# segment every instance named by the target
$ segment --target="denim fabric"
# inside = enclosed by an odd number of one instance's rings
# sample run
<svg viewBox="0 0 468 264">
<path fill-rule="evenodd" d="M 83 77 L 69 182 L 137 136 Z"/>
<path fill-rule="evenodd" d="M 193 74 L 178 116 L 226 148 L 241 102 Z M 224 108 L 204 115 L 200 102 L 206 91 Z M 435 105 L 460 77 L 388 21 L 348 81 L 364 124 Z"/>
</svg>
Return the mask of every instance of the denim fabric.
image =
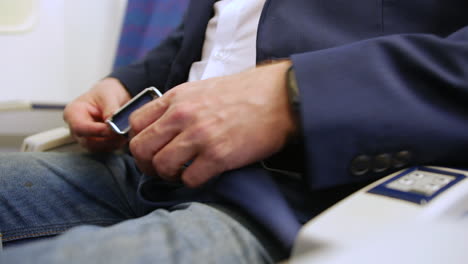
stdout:
<svg viewBox="0 0 468 264">
<path fill-rule="evenodd" d="M 209 206 L 198 203 L 185 203 L 165 209 L 155 210 L 140 202 L 136 191 L 142 176 L 137 170 L 132 159 L 125 155 L 91 155 L 67 153 L 25 153 L 11 154 L 0 154 L 0 232 L 3 236 L 3 242 L 6 247 L 0 256 L 0 263 L 269 263 L 271 259 L 255 237 L 245 228 L 226 214 Z M 30 242 L 18 244 L 18 242 L 29 241 L 34 238 L 41 238 Z M 42 238 L 62 234 L 49 239 Z"/>
</svg>

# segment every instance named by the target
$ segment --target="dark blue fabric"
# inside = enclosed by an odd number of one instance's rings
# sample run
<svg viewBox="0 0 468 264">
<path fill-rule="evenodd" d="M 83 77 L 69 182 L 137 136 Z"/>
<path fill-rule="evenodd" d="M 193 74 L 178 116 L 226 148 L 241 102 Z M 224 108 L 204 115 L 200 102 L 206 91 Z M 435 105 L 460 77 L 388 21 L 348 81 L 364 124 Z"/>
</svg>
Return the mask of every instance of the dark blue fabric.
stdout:
<svg viewBox="0 0 468 264">
<path fill-rule="evenodd" d="M 363 0 L 349 1 L 327 0 L 267 0 L 259 24 L 257 43 L 257 61 L 288 57 L 293 60 L 302 100 L 301 115 L 303 139 L 295 151 L 277 154 L 273 165 L 303 173 L 307 193 L 286 180 L 280 181 L 262 169 L 243 168 L 221 175 L 215 191 L 223 194 L 224 200 L 237 204 L 284 242 L 289 249 L 300 225 L 299 213 L 309 214 L 315 209 L 305 204 L 312 197 L 320 201 L 321 196 L 313 196 L 326 188 L 336 196 L 340 195 L 340 186 L 377 179 L 394 171 L 374 172 L 371 168 L 367 174 L 359 177 L 353 176 L 348 167 L 357 155 L 393 154 L 406 149 L 413 154 L 409 164 L 461 166 L 468 164 L 466 152 L 468 148 L 468 60 L 468 2 L 464 0 L 421 0 L 409 1 L 399 0 L 385 1 Z M 191 63 L 200 59 L 206 25 L 213 12 L 213 0 L 199 0 L 191 2 L 183 25 L 158 47 L 150 52 L 146 58 L 128 67 L 115 71 L 112 76 L 119 78 L 133 95 L 149 84 L 167 89 L 186 81 Z M 264 210 L 277 204 L 280 210 Z M 297 161 L 303 161 L 303 166 L 297 165 Z"/>
<path fill-rule="evenodd" d="M 114 67 L 119 67 L 127 65 L 142 57 L 156 45 L 160 43 L 180 22 L 188 4 L 189 0 L 128 0 L 120 40 L 114 65 Z"/>
<path fill-rule="evenodd" d="M 282 244 L 287 249 L 291 247 L 295 239 L 295 235 L 300 228 L 300 224 L 286 201 L 277 185 L 273 182 L 269 172 L 260 167 L 248 167 L 222 174 L 218 180 L 218 185 L 214 188 L 221 197 L 242 208 L 250 215 L 261 216 L 256 218 L 257 221 L 261 219 L 261 224 L 268 230 L 275 230 L 275 236 Z"/>
</svg>

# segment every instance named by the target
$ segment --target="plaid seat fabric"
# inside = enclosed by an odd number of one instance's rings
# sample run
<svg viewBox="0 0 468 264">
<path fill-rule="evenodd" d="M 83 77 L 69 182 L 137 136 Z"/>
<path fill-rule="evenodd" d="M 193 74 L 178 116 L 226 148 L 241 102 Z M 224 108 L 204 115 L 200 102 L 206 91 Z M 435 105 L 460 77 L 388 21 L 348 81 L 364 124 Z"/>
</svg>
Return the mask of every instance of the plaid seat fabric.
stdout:
<svg viewBox="0 0 468 264">
<path fill-rule="evenodd" d="M 115 68 L 127 65 L 140 58 L 167 36 L 167 34 L 179 24 L 188 4 L 189 0 L 128 0 L 126 11 L 118 48 L 114 65 Z"/>
</svg>

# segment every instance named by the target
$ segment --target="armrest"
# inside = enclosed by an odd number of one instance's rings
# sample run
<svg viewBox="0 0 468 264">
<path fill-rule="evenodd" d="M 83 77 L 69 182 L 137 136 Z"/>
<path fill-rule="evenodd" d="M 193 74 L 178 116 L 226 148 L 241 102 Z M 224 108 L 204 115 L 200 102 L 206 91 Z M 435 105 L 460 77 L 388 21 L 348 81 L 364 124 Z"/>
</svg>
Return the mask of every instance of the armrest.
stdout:
<svg viewBox="0 0 468 264">
<path fill-rule="evenodd" d="M 76 144 L 73 144 L 77 141 L 71 136 L 69 129 L 64 127 L 61 127 L 53 129 L 47 131 L 35 134 L 24 139 L 21 149 L 22 152 L 35 152 L 52 151 L 50 150 L 59 151 L 80 151 L 84 150 Z"/>
<path fill-rule="evenodd" d="M 309 255 L 334 254 L 350 248 L 363 241 L 368 240 L 374 236 L 404 223 L 413 222 L 420 223 L 435 222 L 448 218 L 457 221 L 468 216 L 467 206 L 468 202 L 468 171 L 437 167 L 429 167 L 421 166 L 407 169 L 390 175 L 360 190 L 341 201 L 307 223 L 300 231 L 295 243 L 290 263 L 297 263 L 293 260 L 301 255 Z"/>
<path fill-rule="evenodd" d="M 382 264 L 409 264 L 420 263 L 433 264 L 456 263 L 461 264 L 467 262 L 468 256 L 468 252 L 466 249 L 466 237 L 468 237 L 468 230 L 466 227 L 468 220 L 466 217 L 462 219 L 442 219 L 431 221 L 423 221 L 415 220 L 403 221 L 390 226 L 340 250 L 328 251 L 323 251 L 297 256 L 286 263 L 291 264 L 308 264 L 312 263 L 329 264 L 355 263 L 364 264 L 373 264 L 377 263 Z"/>
</svg>

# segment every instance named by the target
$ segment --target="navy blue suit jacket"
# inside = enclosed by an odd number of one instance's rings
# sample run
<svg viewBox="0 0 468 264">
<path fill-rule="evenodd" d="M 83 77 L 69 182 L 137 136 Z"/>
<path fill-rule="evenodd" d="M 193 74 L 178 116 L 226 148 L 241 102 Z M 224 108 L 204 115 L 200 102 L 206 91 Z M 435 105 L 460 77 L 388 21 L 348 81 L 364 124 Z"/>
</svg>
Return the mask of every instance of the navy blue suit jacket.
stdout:
<svg viewBox="0 0 468 264">
<path fill-rule="evenodd" d="M 225 173 L 219 177 L 215 189 L 225 199 L 238 205 L 260 222 L 289 249 L 303 220 L 301 214 L 313 209 L 307 204 L 311 197 L 321 200 L 321 196 L 313 195 L 324 190 L 337 194 L 339 186 L 378 179 L 404 166 L 420 164 L 458 166 L 468 164 L 468 35 L 468 2 L 464 0 L 358 0 L 354 1 L 334 0 L 267 0 L 259 24 L 257 42 L 257 61 L 288 57 L 292 59 L 302 100 L 300 112 L 303 138 L 298 145 L 276 155 L 270 161 L 271 165 L 302 173 L 302 188 L 293 184 L 294 180 L 275 175 L 259 167 L 252 166 Z M 145 87 L 154 86 L 166 90 L 186 81 L 191 64 L 200 59 L 206 26 L 213 13 L 213 0 L 199 0 L 191 2 L 183 23 L 166 41 L 149 53 L 145 59 L 110 74 L 120 80 L 133 96 Z"/>
</svg>

